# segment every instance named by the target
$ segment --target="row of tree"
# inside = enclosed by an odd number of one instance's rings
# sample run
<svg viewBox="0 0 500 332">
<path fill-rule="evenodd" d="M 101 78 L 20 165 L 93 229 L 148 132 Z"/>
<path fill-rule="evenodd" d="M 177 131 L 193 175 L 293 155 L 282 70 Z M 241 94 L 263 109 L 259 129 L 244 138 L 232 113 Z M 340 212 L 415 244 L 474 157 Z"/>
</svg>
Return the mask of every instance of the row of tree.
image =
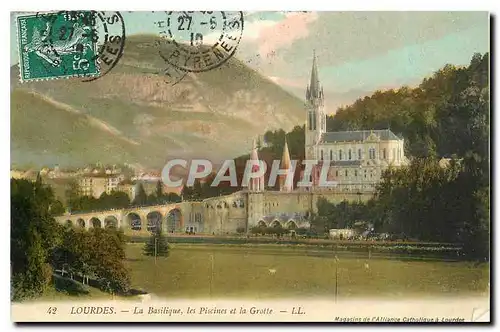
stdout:
<svg viewBox="0 0 500 332">
<path fill-rule="evenodd" d="M 463 244 L 463 254 L 470 259 L 487 260 L 489 256 L 489 237 L 490 225 L 489 186 L 483 183 L 485 177 L 477 171 L 481 167 L 476 155 L 469 155 L 461 161 L 451 161 L 447 167 L 442 167 L 434 157 L 414 158 L 409 166 L 387 170 L 377 188 L 375 197 L 367 202 L 342 202 L 338 204 L 330 203 L 324 199 L 320 199 L 317 204 L 318 213 L 310 219 L 312 226 L 319 234 L 331 228 L 356 228 L 356 224 L 373 225 L 376 232 L 395 234 L 422 241 L 457 243 Z"/>
<path fill-rule="evenodd" d="M 483 55 L 475 54 L 472 58 L 469 66 L 463 67 L 448 65 L 437 71 L 431 77 L 424 79 L 420 85 L 414 88 L 404 87 L 397 90 L 377 91 L 372 95 L 358 100 L 351 105 L 339 109 L 333 117 L 327 117 L 327 127 L 329 131 L 378 129 L 390 128 L 393 132 L 405 138 L 406 143 L 405 152 L 414 157 L 464 155 L 471 150 L 484 155 L 488 148 L 489 117 L 489 53 Z"/>
<path fill-rule="evenodd" d="M 250 230 L 252 234 L 259 235 L 276 235 L 279 237 L 284 235 L 290 233 L 291 229 L 286 229 L 281 226 L 272 226 L 270 227 L 266 226 L 260 225 L 254 227 Z M 308 234 L 311 235 L 311 231 L 309 229 L 300 227 L 302 228 L 298 228 L 294 229 L 295 233 L 299 235 L 304 235 Z"/>
<path fill-rule="evenodd" d="M 128 291 L 130 286 L 130 278 L 129 273 L 125 265 L 125 238 L 122 232 L 114 229 L 106 228 L 93 228 L 88 231 L 86 230 L 74 228 L 70 226 L 65 228 L 62 232 L 62 241 L 53 251 L 51 258 L 53 268 L 64 276 L 66 273 L 72 278 L 79 278 L 83 284 L 88 284 L 90 279 L 95 281 L 101 290 L 111 293 L 124 293 Z"/>
<path fill-rule="evenodd" d="M 132 206 L 159 205 L 162 204 L 174 203 L 182 202 L 182 197 L 173 192 L 167 193 L 163 193 L 163 184 L 159 179 L 156 184 L 156 188 L 155 192 L 150 195 L 147 194 L 142 183 L 138 183 L 137 191 L 133 200 L 131 203 Z"/>
<path fill-rule="evenodd" d="M 71 229 L 57 223 L 51 210 L 55 200 L 52 189 L 42 183 L 40 179 L 34 182 L 22 179 L 11 179 L 11 256 L 10 260 L 11 268 L 11 299 L 18 300 L 38 296 L 53 285 L 52 280 L 57 271 L 66 271 L 75 277 L 80 277 L 87 282 L 91 279 L 97 281 L 103 290 L 114 292 L 126 292 L 130 284 L 128 272 L 124 264 L 124 237 L 118 230 L 110 229 L 94 229 L 88 232 Z"/>
</svg>

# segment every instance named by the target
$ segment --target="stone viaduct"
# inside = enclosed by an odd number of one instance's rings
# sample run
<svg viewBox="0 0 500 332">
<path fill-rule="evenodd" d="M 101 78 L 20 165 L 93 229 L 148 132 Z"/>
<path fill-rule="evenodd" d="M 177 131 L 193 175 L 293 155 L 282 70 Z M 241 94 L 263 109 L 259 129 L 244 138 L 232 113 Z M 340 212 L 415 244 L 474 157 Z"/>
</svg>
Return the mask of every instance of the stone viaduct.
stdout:
<svg viewBox="0 0 500 332">
<path fill-rule="evenodd" d="M 194 201 L 151 206 L 137 207 L 61 215 L 55 219 L 59 222 L 87 229 L 94 227 L 115 227 L 123 229 L 126 234 L 147 234 L 159 224 L 167 233 L 181 233 L 188 232 L 211 234 L 227 234 L 239 232 L 243 233 L 258 225 L 273 226 L 279 226 L 290 229 L 301 227 L 309 227 L 308 217 L 311 212 L 315 212 L 318 199 L 323 198 L 334 203 L 338 203 L 344 200 L 353 201 L 365 201 L 372 197 L 372 192 L 358 193 L 294 191 L 290 192 L 269 191 L 253 192 L 244 190 L 229 195 L 209 198 L 202 201 Z"/>
</svg>

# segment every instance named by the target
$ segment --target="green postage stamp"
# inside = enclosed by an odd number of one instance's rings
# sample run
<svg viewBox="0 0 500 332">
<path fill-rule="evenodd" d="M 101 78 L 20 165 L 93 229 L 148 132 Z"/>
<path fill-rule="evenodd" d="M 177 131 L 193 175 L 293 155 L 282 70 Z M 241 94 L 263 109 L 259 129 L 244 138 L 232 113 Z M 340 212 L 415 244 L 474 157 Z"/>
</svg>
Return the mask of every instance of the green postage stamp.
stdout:
<svg viewBox="0 0 500 332">
<path fill-rule="evenodd" d="M 17 15 L 17 28 L 20 76 L 22 81 L 39 80 L 67 77 L 86 77 L 99 75 L 99 67 L 97 63 L 96 48 L 95 17 L 91 11 L 82 11 L 76 12 L 65 11 L 61 12 L 40 13 L 28 15 Z"/>
</svg>

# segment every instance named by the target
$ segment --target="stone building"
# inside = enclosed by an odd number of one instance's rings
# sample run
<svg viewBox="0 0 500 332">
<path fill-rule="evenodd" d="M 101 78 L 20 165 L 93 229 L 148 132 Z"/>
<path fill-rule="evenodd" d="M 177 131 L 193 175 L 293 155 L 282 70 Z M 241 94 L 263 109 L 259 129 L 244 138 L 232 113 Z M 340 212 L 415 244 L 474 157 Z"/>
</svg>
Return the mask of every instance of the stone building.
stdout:
<svg viewBox="0 0 500 332">
<path fill-rule="evenodd" d="M 329 163 L 331 167 L 328 173 L 328 179 L 336 181 L 338 185 L 329 190 L 356 191 L 372 191 L 380 180 L 382 172 L 390 166 L 398 167 L 409 163 L 404 153 L 404 139 L 395 135 L 390 129 L 335 132 L 326 132 L 326 116 L 323 89 L 319 81 L 316 59 L 314 55 L 310 83 L 306 90 L 306 110 L 307 116 L 305 132 L 305 155 L 307 160 L 318 160 L 319 164 L 311 176 L 311 181 L 317 185 L 319 177 L 319 171 L 323 163 Z"/>
<path fill-rule="evenodd" d="M 95 198 L 99 198 L 106 190 L 107 184 L 107 180 L 105 176 L 84 176 L 78 179 L 78 184 L 79 194 L 83 196 L 91 196 Z"/>
<path fill-rule="evenodd" d="M 120 182 L 123 180 L 123 176 L 119 175 L 95 174 L 89 174 L 78 178 L 78 182 L 79 194 L 83 196 L 91 196 L 95 198 L 99 198 L 103 193 L 110 194 L 114 191 L 118 191 Z"/>
</svg>

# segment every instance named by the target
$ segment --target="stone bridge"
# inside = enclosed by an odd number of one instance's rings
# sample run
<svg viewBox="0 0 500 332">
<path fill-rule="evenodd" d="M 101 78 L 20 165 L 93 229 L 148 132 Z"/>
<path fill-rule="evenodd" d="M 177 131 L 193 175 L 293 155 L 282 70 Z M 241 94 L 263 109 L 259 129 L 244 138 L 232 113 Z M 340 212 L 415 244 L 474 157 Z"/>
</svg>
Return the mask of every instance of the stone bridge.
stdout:
<svg viewBox="0 0 500 332">
<path fill-rule="evenodd" d="M 190 232 L 212 234 L 226 234 L 247 232 L 255 226 L 280 227 L 291 229 L 309 227 L 308 216 L 310 212 L 316 212 L 318 199 L 323 198 L 332 203 L 337 204 L 345 200 L 350 201 L 365 201 L 371 198 L 372 193 L 317 192 L 301 191 L 288 192 L 270 191 L 255 192 L 239 191 L 228 195 L 209 198 L 199 201 L 184 202 L 161 205 L 108 210 L 83 213 L 67 214 L 56 218 L 58 222 L 68 224 L 86 229 L 98 227 L 114 227 L 121 228 L 127 235 L 142 234 L 147 234 L 159 225 L 168 233 Z"/>
<path fill-rule="evenodd" d="M 182 232 L 189 230 L 196 232 L 203 232 L 203 221 L 202 214 L 200 209 L 196 209 L 198 204 L 201 209 L 201 202 L 182 202 L 163 205 L 148 206 L 142 207 L 133 207 L 121 209 L 114 209 L 102 211 L 68 214 L 63 215 L 56 218 L 59 223 L 65 224 L 86 229 L 95 228 L 107 227 L 122 228 L 127 234 L 142 233 L 146 233 L 159 225 L 165 230 L 171 233 Z"/>
</svg>

